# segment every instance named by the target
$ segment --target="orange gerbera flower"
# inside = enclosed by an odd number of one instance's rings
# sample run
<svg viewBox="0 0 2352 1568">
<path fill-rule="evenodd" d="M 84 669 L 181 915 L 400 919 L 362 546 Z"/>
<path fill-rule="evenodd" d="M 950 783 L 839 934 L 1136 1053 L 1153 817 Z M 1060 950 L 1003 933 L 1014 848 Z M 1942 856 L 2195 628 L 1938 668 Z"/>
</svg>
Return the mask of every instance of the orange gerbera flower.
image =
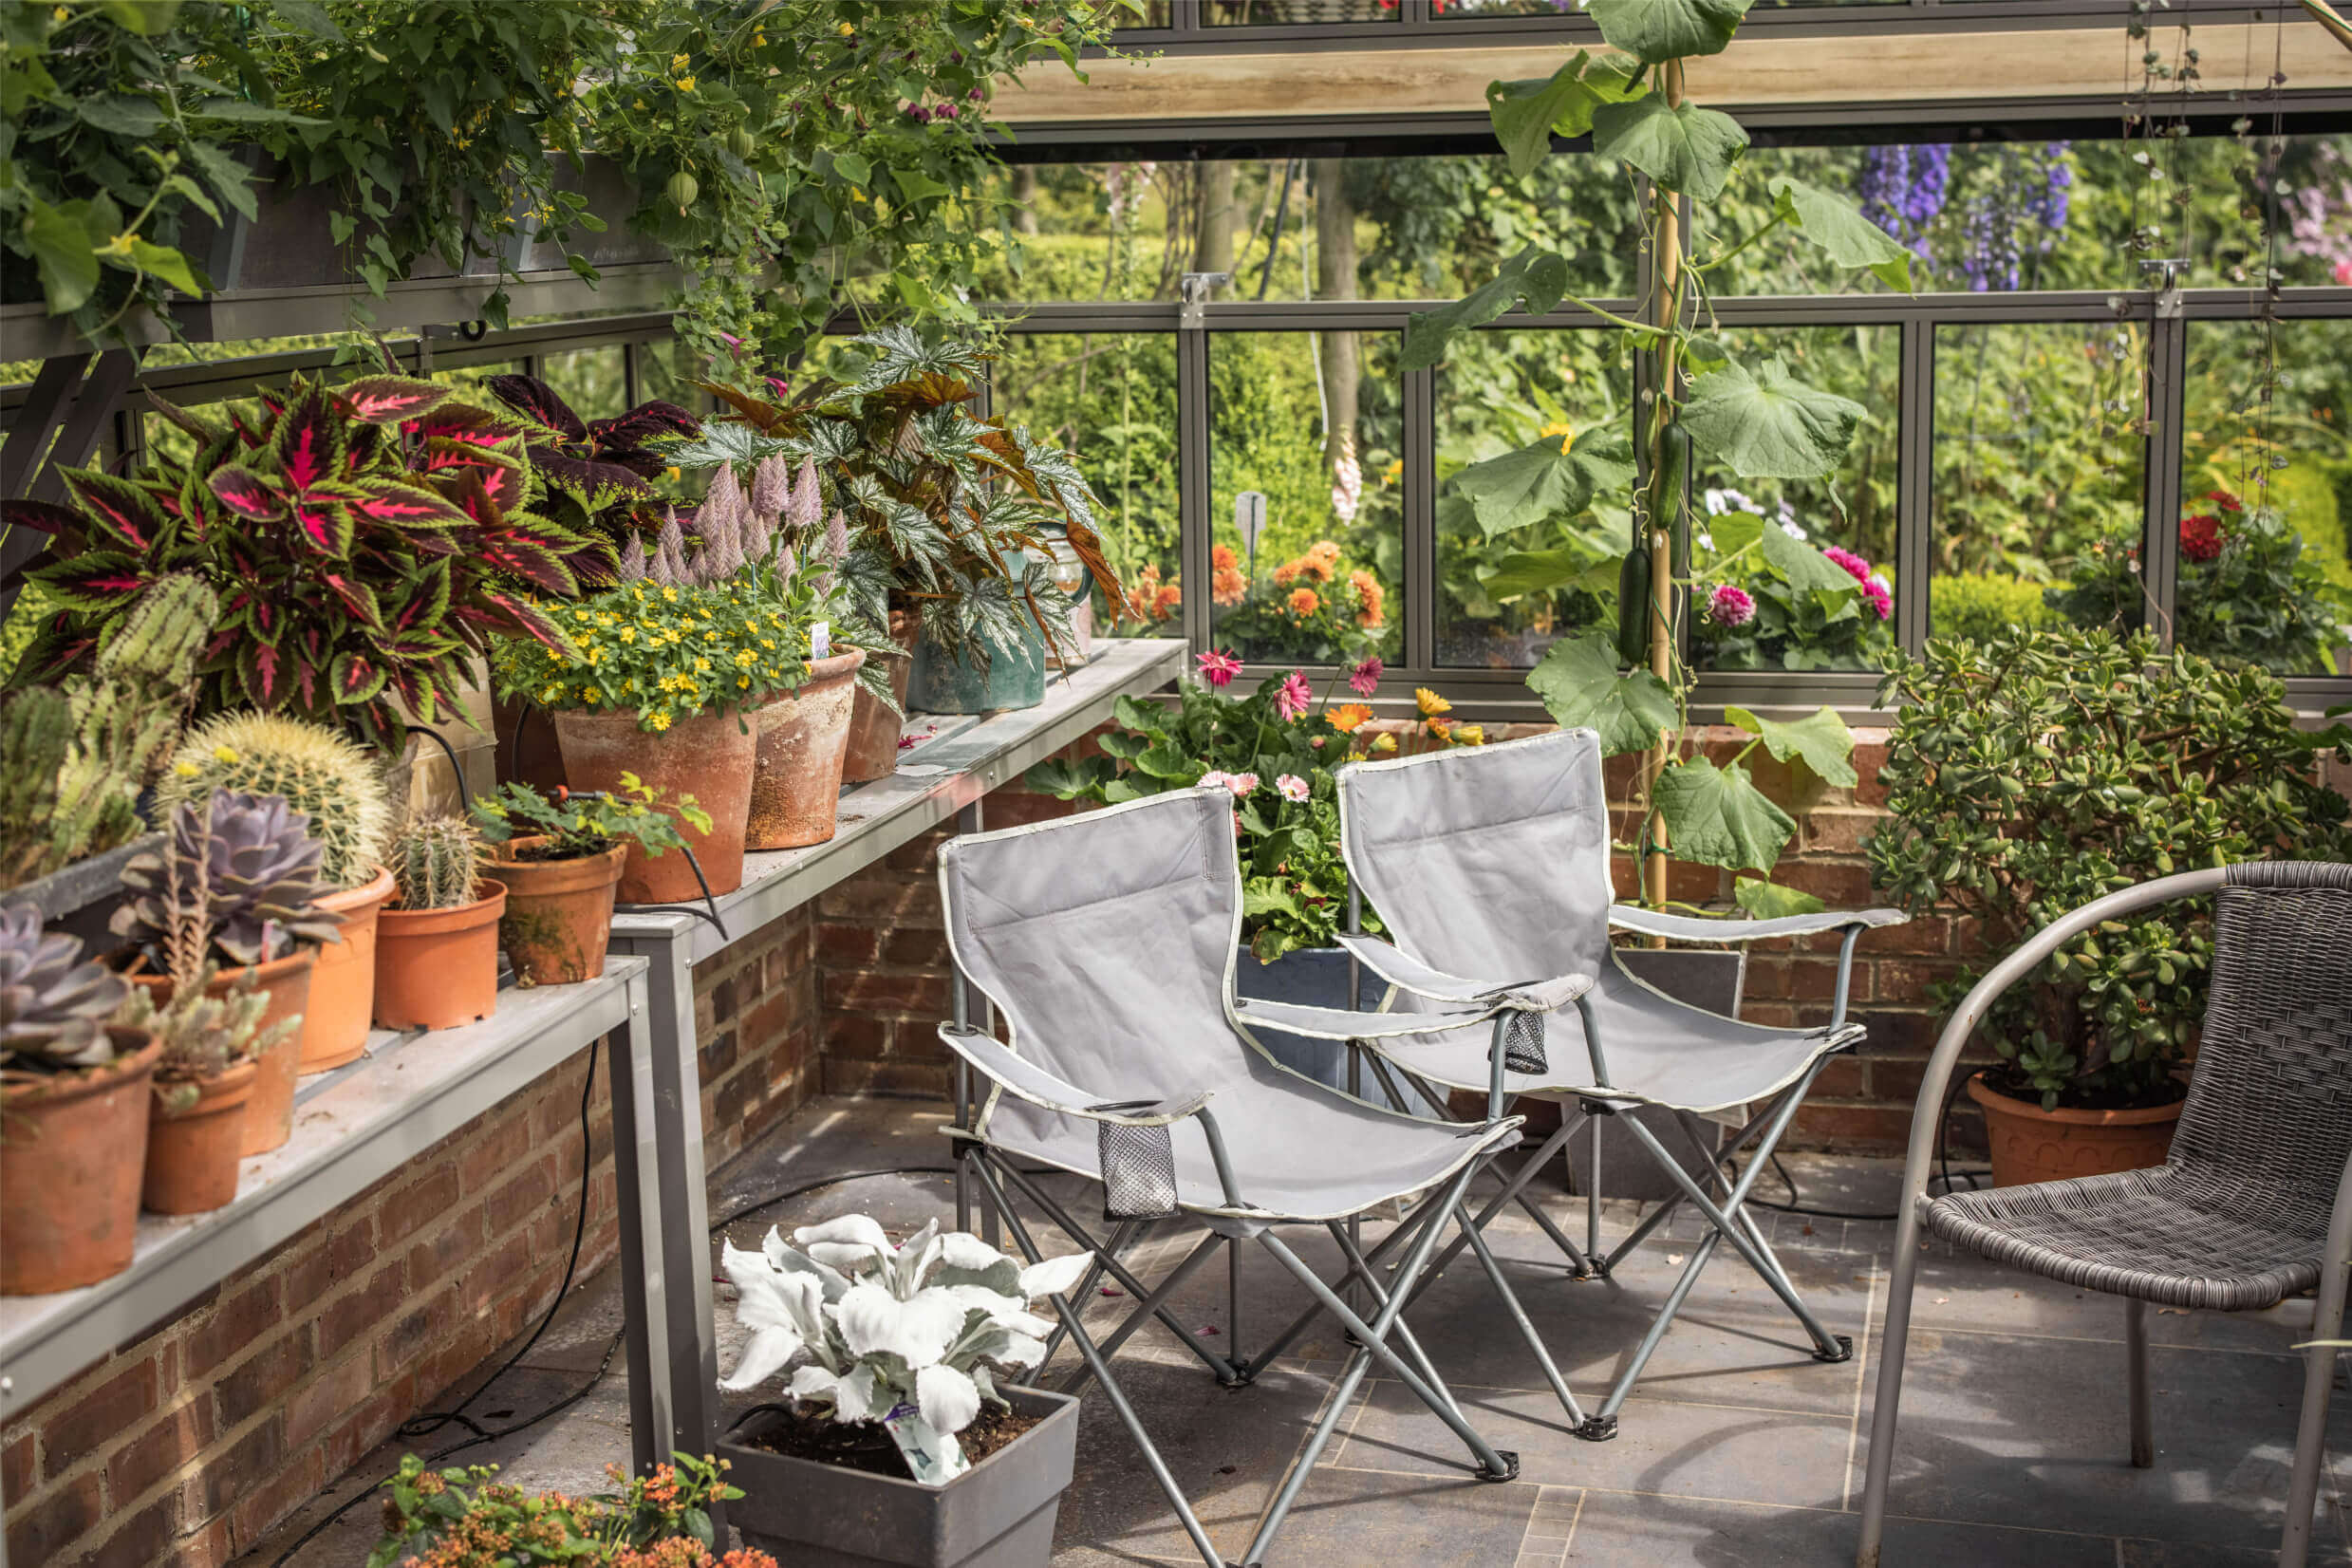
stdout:
<svg viewBox="0 0 2352 1568">
<path fill-rule="evenodd" d="M 1152 606 L 1154 619 L 1166 619 L 1173 615 L 1181 606 L 1182 598 L 1181 589 L 1177 585 L 1169 584 L 1159 588 L 1153 597 Z"/>
<path fill-rule="evenodd" d="M 1294 589 L 1286 601 L 1287 607 L 1295 617 L 1303 618 L 1313 614 L 1320 607 L 1321 600 L 1312 589 L 1303 587 Z"/>
<path fill-rule="evenodd" d="M 1358 625 L 1368 629 L 1375 629 L 1383 625 L 1385 591 L 1376 579 L 1368 571 L 1359 569 L 1351 572 L 1350 581 L 1359 598 Z"/>
<path fill-rule="evenodd" d="M 1361 703 L 1350 703 L 1328 709 L 1325 715 L 1328 722 L 1336 730 L 1344 734 L 1352 733 L 1373 717 L 1373 711 L 1369 705 Z"/>
</svg>

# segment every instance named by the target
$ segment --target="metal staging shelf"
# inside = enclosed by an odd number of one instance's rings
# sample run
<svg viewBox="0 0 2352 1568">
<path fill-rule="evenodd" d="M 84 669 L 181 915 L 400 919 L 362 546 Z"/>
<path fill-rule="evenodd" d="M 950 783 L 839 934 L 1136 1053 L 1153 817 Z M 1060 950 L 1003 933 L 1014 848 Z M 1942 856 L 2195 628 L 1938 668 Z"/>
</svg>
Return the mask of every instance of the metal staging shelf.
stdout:
<svg viewBox="0 0 2352 1568">
<path fill-rule="evenodd" d="M 599 980 L 575 985 L 501 990 L 495 1014 L 479 1024 L 428 1033 L 374 1032 L 363 1058 L 304 1083 L 298 1092 L 292 1135 L 285 1147 L 243 1161 L 238 1197 L 220 1209 L 191 1216 L 141 1215 L 134 1261 L 127 1270 L 91 1286 L 47 1296 L 0 1298 L 0 1416 L 12 1417 L 52 1389 L 173 1316 L 184 1304 L 288 1240 L 597 1039 L 627 1025 L 633 1000 L 642 1002 L 645 961 L 616 958 Z"/>
</svg>

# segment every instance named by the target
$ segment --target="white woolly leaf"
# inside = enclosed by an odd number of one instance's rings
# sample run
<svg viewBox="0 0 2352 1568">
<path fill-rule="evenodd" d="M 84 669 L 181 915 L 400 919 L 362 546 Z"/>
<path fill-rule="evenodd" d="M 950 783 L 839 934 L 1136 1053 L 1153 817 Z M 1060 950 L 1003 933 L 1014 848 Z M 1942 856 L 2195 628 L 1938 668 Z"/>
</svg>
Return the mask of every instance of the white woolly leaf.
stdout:
<svg viewBox="0 0 2352 1568">
<path fill-rule="evenodd" d="M 1041 1261 L 1022 1270 L 1018 1281 L 1018 1292 L 1024 1298 L 1031 1299 L 1066 1293 L 1074 1287 L 1084 1276 L 1092 1260 L 1092 1252 L 1080 1252 Z"/>
<path fill-rule="evenodd" d="M 961 1332 L 965 1315 L 964 1305 L 943 1291 L 925 1291 L 907 1300 L 899 1299 L 884 1287 L 867 1281 L 852 1286 L 834 1308 L 835 1319 L 849 1355 L 862 1358 L 878 1352 L 896 1355 L 914 1369 L 937 1363 Z"/>
<path fill-rule="evenodd" d="M 922 1367 L 916 1373 L 917 1406 L 923 1420 L 939 1432 L 952 1434 L 965 1428 L 980 1413 L 980 1395 L 972 1378 L 953 1368 L 941 1365 Z"/>
</svg>

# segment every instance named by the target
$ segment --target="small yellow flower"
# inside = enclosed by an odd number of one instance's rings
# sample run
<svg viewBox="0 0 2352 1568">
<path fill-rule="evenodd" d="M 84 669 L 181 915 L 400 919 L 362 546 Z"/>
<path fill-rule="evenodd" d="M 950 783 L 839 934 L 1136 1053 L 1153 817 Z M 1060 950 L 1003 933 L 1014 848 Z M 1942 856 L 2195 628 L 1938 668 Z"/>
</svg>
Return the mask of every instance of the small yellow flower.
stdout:
<svg viewBox="0 0 2352 1568">
<path fill-rule="evenodd" d="M 677 589 L 673 587 L 663 587 L 663 595 L 665 601 L 675 603 L 679 597 Z"/>
<path fill-rule="evenodd" d="M 52 13 L 53 21 L 61 24 L 69 20 L 70 14 L 66 7 L 59 6 L 54 8 Z"/>
<path fill-rule="evenodd" d="M 181 778 L 193 778 L 198 776 L 201 771 L 196 765 L 191 762 L 182 761 L 175 765 L 174 773 Z"/>
<path fill-rule="evenodd" d="M 738 689 L 747 689 L 751 683 L 750 678 L 746 675 L 738 678 L 737 684 Z"/>
<path fill-rule="evenodd" d="M 651 716 L 652 727 L 657 731 L 666 730 L 670 726 L 671 720 L 670 716 L 664 712 L 657 712 Z"/>
<path fill-rule="evenodd" d="M 840 36 L 850 37 L 854 35 L 855 29 L 853 25 L 848 22 L 844 22 L 839 25 L 838 29 Z"/>
<path fill-rule="evenodd" d="M 1482 726 L 1471 724 L 1456 725 L 1449 733 L 1449 738 L 1454 744 L 1474 746 L 1483 744 L 1484 738 Z"/>
<path fill-rule="evenodd" d="M 709 660 L 705 658 L 698 658 L 695 662 L 695 667 L 698 673 L 708 673 L 712 667 Z"/>
<path fill-rule="evenodd" d="M 638 633 L 638 628 L 633 625 L 624 625 L 619 632 L 620 640 L 625 644 L 634 644 Z"/>
<path fill-rule="evenodd" d="M 676 53 L 671 57 L 670 65 L 673 73 L 682 73 L 685 69 L 689 63 L 689 56 L 683 53 Z"/>
<path fill-rule="evenodd" d="M 235 765 L 240 759 L 240 756 L 233 747 L 223 744 L 215 747 L 213 752 L 214 760 L 225 765 Z"/>
<path fill-rule="evenodd" d="M 680 481 L 683 476 L 681 467 L 677 465 L 671 465 L 665 471 L 665 477 L 674 482 Z M 665 590 L 669 597 L 675 598 L 674 590 Z"/>
<path fill-rule="evenodd" d="M 690 75 L 679 78 L 677 85 L 681 91 L 690 93 L 695 90 L 696 78 Z"/>
<path fill-rule="evenodd" d="M 1397 748 L 1396 737 L 1391 733 L 1383 733 L 1374 741 L 1371 749 L 1373 754 L 1384 754 L 1394 752 Z"/>
<path fill-rule="evenodd" d="M 1416 688 L 1414 694 L 1419 712 L 1426 718 L 1432 717 L 1449 712 L 1452 706 L 1451 702 L 1428 688 Z"/>
<path fill-rule="evenodd" d="M 1540 439 L 1561 438 L 1559 449 L 1564 455 L 1570 450 L 1576 436 L 1575 428 L 1567 422 L 1555 420 L 1548 423 L 1539 432 Z"/>
</svg>

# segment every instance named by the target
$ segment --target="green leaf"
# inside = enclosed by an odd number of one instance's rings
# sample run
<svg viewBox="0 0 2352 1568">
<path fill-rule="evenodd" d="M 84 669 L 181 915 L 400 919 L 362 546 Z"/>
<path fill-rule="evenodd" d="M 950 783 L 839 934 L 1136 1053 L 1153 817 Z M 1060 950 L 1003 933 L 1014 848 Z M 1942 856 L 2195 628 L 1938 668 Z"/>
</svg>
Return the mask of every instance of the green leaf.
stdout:
<svg viewBox="0 0 2352 1568">
<path fill-rule="evenodd" d="M 1910 292 L 1912 253 L 1868 219 L 1846 198 L 1785 176 L 1776 176 L 1767 182 L 1779 215 L 1824 252 L 1837 266 L 1867 270 L 1894 289 Z"/>
<path fill-rule="evenodd" d="M 1279 881 L 1268 879 L 1254 882 L 1245 887 L 1242 912 L 1245 919 L 1279 913 L 1298 917 L 1301 911 L 1296 900 Z"/>
<path fill-rule="evenodd" d="M 1806 767 L 1830 785 L 1852 788 L 1859 781 L 1850 760 L 1855 742 L 1852 733 L 1834 710 L 1825 705 L 1805 719 L 1791 722 L 1764 719 L 1743 707 L 1727 706 L 1726 717 L 1730 723 L 1761 738 L 1769 755 L 1782 761 L 1800 756 Z"/>
<path fill-rule="evenodd" d="M 1762 536 L 1762 553 L 1766 564 L 1797 590 L 1854 595 L 1859 588 L 1852 575 L 1830 560 L 1818 550 L 1789 533 L 1783 526 L 1774 521 L 1764 526 Z"/>
<path fill-rule="evenodd" d="M 1665 188 L 1709 203 L 1720 196 L 1735 161 L 1749 144 L 1747 135 L 1730 116 L 1689 103 L 1671 109 L 1660 96 L 1648 95 L 1626 103 L 1601 105 L 1594 114 L 1594 149 L 1597 154 L 1621 159 L 1654 179 Z"/>
<path fill-rule="evenodd" d="M 1580 50 L 1548 80 L 1491 84 L 1488 90 L 1490 119 L 1514 176 L 1530 173 L 1548 153 L 1552 135 L 1575 138 L 1592 129 L 1594 111 L 1603 103 L 1624 101 L 1636 90 L 1622 72 L 1605 64 L 1592 64 L 1589 50 Z"/>
<path fill-rule="evenodd" d="M 1805 386 L 1792 377 L 1783 362 L 1775 355 L 1751 371 L 1737 363 L 1695 379 L 1681 421 L 1699 449 L 1727 466 L 1741 477 L 1817 478 L 1835 473 L 1865 411 L 1851 400 Z"/>
<path fill-rule="evenodd" d="M 849 152 L 838 152 L 833 155 L 832 161 L 834 170 L 854 186 L 864 187 L 868 185 L 871 177 L 871 165 L 864 156 Z"/>
<path fill-rule="evenodd" d="M 1707 533 L 1718 559 L 1727 558 L 1759 542 L 1766 525 L 1763 517 L 1753 513 L 1732 513 L 1714 517 L 1697 520 L 1695 526 Z"/>
<path fill-rule="evenodd" d="M 1689 757 L 1666 770 L 1657 779 L 1652 796 L 1670 832 L 1673 854 L 1678 860 L 1769 871 L 1795 830 L 1794 820 L 1757 789 L 1745 767 L 1735 763 L 1720 769 L 1704 757 Z"/>
<path fill-rule="evenodd" d="M 933 197 L 944 196 L 952 194 L 951 187 L 916 169 L 894 168 L 890 171 L 896 182 L 903 200 L 910 204 Z"/>
<path fill-rule="evenodd" d="M 1590 0 L 1589 13 L 1610 47 L 1633 55 L 1648 66 L 1679 58 L 1718 53 L 1727 47 L 1753 0 Z"/>
<path fill-rule="evenodd" d="M 1449 481 L 1452 491 L 1468 501 L 1485 537 L 1585 511 L 1597 492 L 1615 490 L 1631 483 L 1634 470 L 1624 436 L 1604 424 L 1586 430 L 1564 454 L 1558 438 L 1544 439 L 1520 450 L 1463 468 Z"/>
<path fill-rule="evenodd" d="M 117 25 L 140 36 L 156 36 L 170 29 L 182 0 L 99 0 L 99 9 Z"/>
<path fill-rule="evenodd" d="M 278 17 L 313 37 L 331 44 L 345 43 L 345 33 L 315 0 L 271 0 L 271 8 Z"/>
<path fill-rule="evenodd" d="M 33 254 L 51 314 L 68 314 L 86 302 L 100 276 L 100 264 L 84 223 L 84 203 L 71 202 L 57 208 L 27 196 L 22 237 Z"/>
<path fill-rule="evenodd" d="M 109 264 L 157 276 L 185 294 L 200 298 L 207 290 L 196 278 L 187 258 L 178 251 L 132 236 L 129 242 L 130 253 L 128 258 L 105 257 Z"/>
<path fill-rule="evenodd" d="M 1554 550 L 1506 552 L 1490 569 L 1482 568 L 1477 580 L 1488 598 L 1504 603 L 1533 594 L 1543 594 L 1573 587 L 1596 594 L 1613 591 L 1619 561 L 1608 552 L 1573 545 Z"/>
<path fill-rule="evenodd" d="M 144 138 L 152 135 L 166 121 L 164 112 L 147 98 L 120 94 L 97 99 L 76 100 L 74 107 L 77 114 L 84 122 L 101 131 L 130 138 Z"/>
<path fill-rule="evenodd" d="M 1063 800 L 1070 800 L 1091 789 L 1100 779 L 1083 763 L 1074 763 L 1059 758 L 1049 758 L 1033 766 L 1026 774 L 1024 781 L 1028 789 L 1034 792 L 1053 794 Z"/>
<path fill-rule="evenodd" d="M 1493 278 L 1466 297 L 1432 311 L 1413 313 L 1409 318 L 1402 352 L 1403 367 L 1408 370 L 1433 368 L 1444 360 L 1447 343 L 1454 332 L 1481 326 L 1501 316 L 1515 304 L 1524 300 L 1529 314 L 1542 314 L 1559 304 L 1568 281 L 1567 262 L 1560 255 L 1530 246 L 1501 265 Z"/>
<path fill-rule="evenodd" d="M 1757 920 L 1822 912 L 1827 906 L 1818 896 L 1753 878 L 1741 878 L 1734 884 L 1734 903 Z"/>
<path fill-rule="evenodd" d="M 1654 745 L 1661 732 L 1677 727 L 1681 717 L 1671 687 L 1646 668 L 1620 676 L 1614 655 L 1613 639 L 1604 631 L 1555 642 L 1526 680 L 1556 721 L 1565 728 L 1591 728 L 1597 732 L 1605 755 L 1615 755 Z"/>
</svg>

